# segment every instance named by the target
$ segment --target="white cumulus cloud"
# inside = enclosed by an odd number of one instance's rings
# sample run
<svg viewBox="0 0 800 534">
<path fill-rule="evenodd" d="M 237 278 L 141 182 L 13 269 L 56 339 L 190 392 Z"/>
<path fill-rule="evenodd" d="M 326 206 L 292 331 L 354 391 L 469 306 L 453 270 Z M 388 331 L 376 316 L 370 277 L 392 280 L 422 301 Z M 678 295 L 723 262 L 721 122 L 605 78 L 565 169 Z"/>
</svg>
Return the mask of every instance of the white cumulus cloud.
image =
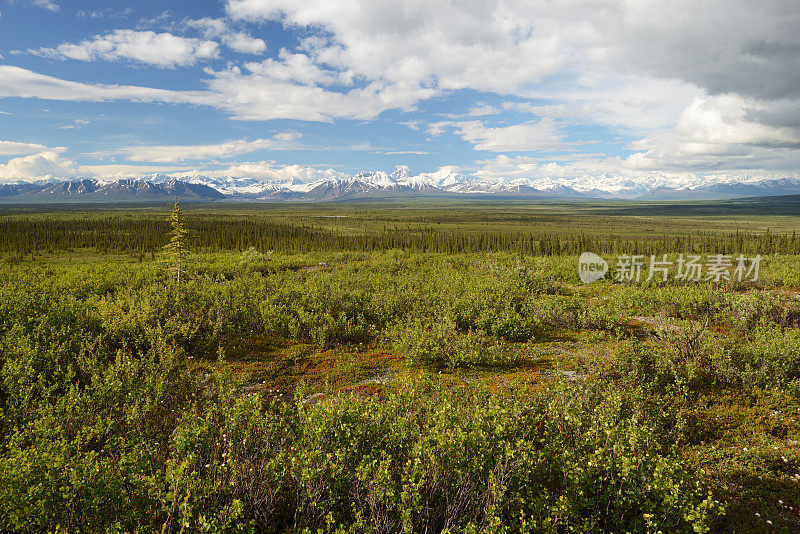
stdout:
<svg viewBox="0 0 800 534">
<path fill-rule="evenodd" d="M 218 44 L 213 41 L 178 36 L 168 33 L 158 33 L 151 31 L 139 31 L 127 29 L 119 29 L 108 34 L 95 36 L 77 43 L 63 43 L 53 48 L 42 48 L 31 51 L 37 54 L 62 59 L 70 59 L 84 61 L 93 61 L 100 60 L 111 61 L 128 60 L 163 68 L 195 65 L 198 61 L 219 58 Z"/>
<path fill-rule="evenodd" d="M 460 137 L 473 145 L 475 150 L 484 150 L 497 152 L 510 151 L 543 151 L 548 152 L 565 150 L 569 147 L 563 140 L 563 136 L 559 131 L 559 126 L 555 121 L 548 118 L 508 126 L 490 127 L 478 120 L 457 122 L 447 121 L 429 124 L 428 133 L 435 136 L 444 132 L 447 127 L 452 127 Z"/>
<path fill-rule="evenodd" d="M 145 162 L 164 163 L 198 160 L 212 160 L 231 157 L 263 150 L 280 150 L 289 147 L 291 143 L 299 138 L 300 134 L 293 132 L 284 132 L 267 139 L 245 140 L 236 140 L 217 144 L 199 145 L 149 145 L 120 148 L 117 152 L 125 155 L 128 160 Z"/>
<path fill-rule="evenodd" d="M 31 155 L 11 159 L 5 164 L 0 164 L 0 180 L 9 181 L 23 180 L 21 181 L 49 178 L 67 178 L 77 176 L 80 172 L 79 166 L 74 161 L 61 157 L 62 149 L 54 149 Z"/>
<path fill-rule="evenodd" d="M 46 146 L 39 144 L 0 140 L 0 156 L 12 156 L 34 154 L 49 150 Z"/>
<path fill-rule="evenodd" d="M 186 27 L 196 29 L 202 32 L 207 39 L 219 39 L 228 47 L 235 51 L 250 54 L 260 54 L 267 50 L 267 45 L 263 39 L 253 37 L 249 34 L 241 31 L 236 31 L 230 28 L 228 24 L 222 19 L 216 19 L 208 17 L 195 20 L 189 20 L 185 22 Z"/>
<path fill-rule="evenodd" d="M 415 84 L 391 84 L 379 81 L 372 82 L 363 87 L 354 88 L 345 92 L 326 89 L 317 85 L 296 83 L 275 78 L 270 75 L 257 72 L 248 74 L 235 67 L 213 73 L 213 78 L 207 82 L 210 92 L 218 96 L 217 106 L 227 111 L 233 117 L 240 120 L 292 119 L 329 122 L 339 118 L 352 119 L 372 119 L 388 109 L 410 109 L 419 101 L 435 95 L 434 90 Z"/>
<path fill-rule="evenodd" d="M 108 101 L 158 102 L 207 105 L 218 104 L 218 100 L 214 95 L 200 91 L 177 91 L 138 86 L 107 84 L 92 84 L 70 81 L 37 73 L 20 67 L 0 64 L 0 98 L 9 97 L 34 98 L 50 100 L 103 102 Z"/>
</svg>

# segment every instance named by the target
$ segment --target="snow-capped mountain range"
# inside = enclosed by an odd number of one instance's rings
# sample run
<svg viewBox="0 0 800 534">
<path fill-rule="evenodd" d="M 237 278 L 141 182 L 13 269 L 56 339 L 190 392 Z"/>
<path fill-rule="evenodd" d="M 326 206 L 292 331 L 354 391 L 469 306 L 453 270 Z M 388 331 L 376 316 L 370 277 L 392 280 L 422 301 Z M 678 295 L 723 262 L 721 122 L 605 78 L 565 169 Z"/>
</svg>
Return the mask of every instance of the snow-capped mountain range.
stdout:
<svg viewBox="0 0 800 534">
<path fill-rule="evenodd" d="M 500 179 L 464 173 L 446 167 L 434 172 L 411 175 L 407 166 L 398 166 L 394 172 L 374 171 L 361 171 L 352 175 L 338 174 L 314 180 L 303 180 L 295 177 L 272 179 L 204 174 L 180 175 L 181 180 L 211 187 L 232 198 L 267 200 L 329 200 L 377 196 L 381 197 L 405 195 L 424 196 L 447 195 L 463 195 L 526 196 L 547 198 L 598 199 L 714 199 L 761 196 L 800 194 L 800 177 L 769 179 L 755 177 L 733 178 L 725 176 L 699 178 L 695 175 L 679 176 L 649 176 L 633 178 L 610 174 L 595 175 L 576 178 L 526 178 Z M 152 175 L 148 179 L 156 183 L 173 179 L 178 175 Z"/>
<path fill-rule="evenodd" d="M 571 178 L 528 178 L 500 179 L 462 173 L 453 168 L 443 168 L 436 172 L 411 175 L 407 167 L 399 165 L 394 172 L 363 171 L 350 175 L 329 171 L 320 177 L 304 178 L 288 175 L 269 176 L 227 175 L 212 171 L 168 174 L 154 174 L 134 179 L 87 179 L 68 181 L 17 182 L 0 184 L 0 201 L 45 201 L 49 199 L 143 200 L 175 196 L 196 200 L 291 201 L 321 201 L 412 196 L 488 196 L 577 199 L 640 199 L 644 200 L 697 199 L 715 199 L 800 194 L 800 177 L 776 178 L 777 179 L 684 176 L 648 176 L 633 178 L 608 174 Z"/>
</svg>

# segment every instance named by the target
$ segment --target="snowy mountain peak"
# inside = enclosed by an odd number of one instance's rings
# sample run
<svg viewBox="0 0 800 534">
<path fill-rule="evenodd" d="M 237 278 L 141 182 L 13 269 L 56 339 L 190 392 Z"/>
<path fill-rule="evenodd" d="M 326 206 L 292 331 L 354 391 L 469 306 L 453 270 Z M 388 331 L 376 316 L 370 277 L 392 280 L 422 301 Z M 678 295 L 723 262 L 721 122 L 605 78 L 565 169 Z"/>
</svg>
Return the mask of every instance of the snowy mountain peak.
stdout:
<svg viewBox="0 0 800 534">
<path fill-rule="evenodd" d="M 404 165 L 397 165 L 396 170 L 392 172 L 389 176 L 396 181 L 402 181 L 407 180 L 410 176 L 410 170 L 408 166 Z"/>
</svg>

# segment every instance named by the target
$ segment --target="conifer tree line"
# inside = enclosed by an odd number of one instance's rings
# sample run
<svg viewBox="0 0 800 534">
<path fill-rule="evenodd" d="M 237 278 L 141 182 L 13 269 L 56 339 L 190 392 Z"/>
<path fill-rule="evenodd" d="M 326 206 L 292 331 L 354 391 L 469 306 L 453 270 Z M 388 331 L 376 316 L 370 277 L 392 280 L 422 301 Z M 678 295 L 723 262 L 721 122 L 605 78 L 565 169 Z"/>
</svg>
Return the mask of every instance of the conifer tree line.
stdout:
<svg viewBox="0 0 800 534">
<path fill-rule="evenodd" d="M 565 227 L 565 233 L 504 231 L 457 231 L 426 228 L 379 228 L 359 233 L 325 229 L 307 225 L 281 223 L 253 218 L 220 216 L 216 217 L 190 217 L 185 220 L 185 229 L 189 235 L 181 234 L 188 251 L 246 250 L 251 247 L 261 251 L 273 250 L 277 252 L 296 253 L 325 250 L 336 251 L 377 251 L 395 249 L 411 252 L 464 253 L 501 251 L 540 256 L 576 255 L 586 251 L 602 254 L 657 254 L 670 253 L 721 254 L 800 254 L 800 236 L 795 233 L 703 233 L 638 237 L 603 235 L 587 235 L 575 232 Z M 66 218 L 55 216 L 36 218 L 0 217 L 0 253 L 22 255 L 41 252 L 86 249 L 93 249 L 98 252 L 159 253 L 174 228 L 168 220 L 156 215 L 143 215 L 125 218 L 115 217 Z"/>
</svg>

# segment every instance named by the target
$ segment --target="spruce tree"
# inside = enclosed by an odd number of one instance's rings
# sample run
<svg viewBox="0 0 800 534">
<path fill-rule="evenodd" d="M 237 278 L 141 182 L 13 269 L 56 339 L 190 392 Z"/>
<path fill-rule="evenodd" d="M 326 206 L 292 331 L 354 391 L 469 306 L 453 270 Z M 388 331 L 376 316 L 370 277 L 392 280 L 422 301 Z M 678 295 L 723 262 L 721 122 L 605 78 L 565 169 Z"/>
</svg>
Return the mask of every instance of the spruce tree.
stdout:
<svg viewBox="0 0 800 534">
<path fill-rule="evenodd" d="M 186 249 L 186 239 L 188 232 L 184 226 L 182 213 L 178 203 L 177 196 L 175 196 L 172 212 L 167 220 L 170 222 L 172 229 L 169 233 L 170 241 L 164 248 L 167 251 L 171 265 L 170 270 L 175 271 L 176 282 L 180 283 L 183 264 L 184 264 Z"/>
</svg>

